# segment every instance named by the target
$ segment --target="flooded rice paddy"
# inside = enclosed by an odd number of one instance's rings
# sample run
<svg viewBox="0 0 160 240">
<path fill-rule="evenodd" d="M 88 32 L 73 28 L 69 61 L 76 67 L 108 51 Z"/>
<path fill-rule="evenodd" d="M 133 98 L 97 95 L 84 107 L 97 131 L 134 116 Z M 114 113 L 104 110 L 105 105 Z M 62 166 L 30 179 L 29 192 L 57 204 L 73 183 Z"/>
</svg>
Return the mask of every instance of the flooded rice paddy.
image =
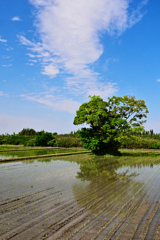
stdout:
<svg viewBox="0 0 160 240">
<path fill-rule="evenodd" d="M 21 150 L 17 151 L 18 150 L 4 151 L 0 152 L 0 159 L 15 158 L 20 157 L 24 157 L 35 156 L 51 154 L 66 153 L 76 152 L 78 150 L 74 149 L 53 149 L 49 150 L 45 149 L 47 150 L 42 149 L 32 150 L 28 150 L 28 152 L 25 148 L 25 150 Z"/>
<path fill-rule="evenodd" d="M 52 159 L 17 162 L 0 164 L 0 239 L 25 239 L 47 239 L 51 240 L 60 239 L 66 240 L 71 239 L 73 240 L 82 239 L 86 240 L 91 239 L 145 239 L 149 240 L 154 239 L 160 239 L 160 157 L 103 157 L 95 157 L 91 155 L 81 155 Z"/>
</svg>

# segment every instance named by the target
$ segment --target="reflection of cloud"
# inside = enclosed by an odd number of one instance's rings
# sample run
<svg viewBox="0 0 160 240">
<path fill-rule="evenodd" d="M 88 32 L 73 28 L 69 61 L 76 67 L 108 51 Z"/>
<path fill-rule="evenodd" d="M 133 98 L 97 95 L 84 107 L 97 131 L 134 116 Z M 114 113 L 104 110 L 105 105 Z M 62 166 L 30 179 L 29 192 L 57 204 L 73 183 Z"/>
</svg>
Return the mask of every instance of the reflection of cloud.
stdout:
<svg viewBox="0 0 160 240">
<path fill-rule="evenodd" d="M 14 17 L 10 20 L 15 21 L 21 21 L 21 19 L 17 16 Z"/>
</svg>

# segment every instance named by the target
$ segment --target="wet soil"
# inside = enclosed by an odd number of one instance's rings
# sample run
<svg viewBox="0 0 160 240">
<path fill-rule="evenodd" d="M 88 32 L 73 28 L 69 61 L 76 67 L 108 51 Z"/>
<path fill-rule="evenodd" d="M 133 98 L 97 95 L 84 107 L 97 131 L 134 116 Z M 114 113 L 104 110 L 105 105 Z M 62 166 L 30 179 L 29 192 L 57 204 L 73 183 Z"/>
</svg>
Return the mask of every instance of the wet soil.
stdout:
<svg viewBox="0 0 160 240">
<path fill-rule="evenodd" d="M 84 154 L 79 159 L 77 164 L 74 160 L 77 156 L 62 160 L 31 161 L 0 164 L 0 239 L 9 239 L 20 240 L 33 239 L 66 240 L 70 239 L 74 240 L 103 239 L 145 239 L 149 240 L 154 239 L 160 239 L 160 163 L 160 158 L 149 158 L 142 159 L 143 165 L 136 157 L 133 159 L 124 158 L 98 159 L 90 159 L 84 162 Z M 81 158 L 82 164 L 79 163 Z"/>
</svg>

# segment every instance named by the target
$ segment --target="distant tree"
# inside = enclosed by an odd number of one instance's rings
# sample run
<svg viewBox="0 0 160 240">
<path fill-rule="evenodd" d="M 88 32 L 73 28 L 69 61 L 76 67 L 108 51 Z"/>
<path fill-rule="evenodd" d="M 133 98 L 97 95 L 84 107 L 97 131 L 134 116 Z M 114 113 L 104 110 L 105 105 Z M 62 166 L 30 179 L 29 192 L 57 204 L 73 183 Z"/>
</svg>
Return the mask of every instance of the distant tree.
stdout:
<svg viewBox="0 0 160 240">
<path fill-rule="evenodd" d="M 108 101 L 104 101 L 100 96 L 89 96 L 89 102 L 82 104 L 79 109 L 76 113 L 74 120 L 74 125 L 84 124 L 89 124 L 90 128 L 83 128 L 78 131 L 78 135 L 81 139 L 81 141 L 84 147 L 96 154 L 103 154 L 107 153 L 114 154 L 119 154 L 118 149 L 120 145 L 120 141 L 121 137 L 125 134 L 129 134 L 137 129 L 142 129 L 142 124 L 146 121 L 142 119 L 147 117 L 148 109 L 143 100 L 135 100 L 135 97 L 130 96 L 118 97 L 113 96 L 112 98 L 108 98 Z"/>
<path fill-rule="evenodd" d="M 38 130 L 37 135 L 41 135 L 46 132 L 43 130 L 40 131 L 39 132 Z"/>
<path fill-rule="evenodd" d="M 54 146 L 56 144 L 56 140 L 52 133 L 46 132 L 44 133 L 40 134 L 42 135 L 37 135 L 35 141 L 35 145 L 38 146 Z"/>
<path fill-rule="evenodd" d="M 24 129 L 17 134 L 20 136 L 35 136 L 36 135 L 36 131 L 35 130 L 31 128 L 32 129 L 28 128 L 22 128 Z"/>
</svg>

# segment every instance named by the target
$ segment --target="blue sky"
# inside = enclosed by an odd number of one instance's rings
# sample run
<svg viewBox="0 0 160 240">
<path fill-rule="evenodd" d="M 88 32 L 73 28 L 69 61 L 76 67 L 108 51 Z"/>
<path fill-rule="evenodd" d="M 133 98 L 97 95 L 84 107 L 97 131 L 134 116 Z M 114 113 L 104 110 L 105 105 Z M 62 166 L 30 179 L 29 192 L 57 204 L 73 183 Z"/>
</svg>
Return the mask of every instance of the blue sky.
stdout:
<svg viewBox="0 0 160 240">
<path fill-rule="evenodd" d="M 1 106 L 0 119 L 0 134 L 18 132 L 24 128 L 33 128 L 38 131 L 43 129 L 51 132 L 68 133 L 79 128 L 73 125 L 73 121 L 76 111 L 82 103 L 88 101 L 88 95 L 100 95 L 104 100 L 114 95 L 118 96 L 133 95 L 138 99 L 144 99 L 149 110 L 146 126 L 146 130 L 152 129 L 156 132 L 160 132 L 160 61 L 160 2 L 156 0 L 81 0 L 27 0 L 23 1 L 15 0 L 6 0 L 0 2 L 0 102 Z"/>
</svg>

